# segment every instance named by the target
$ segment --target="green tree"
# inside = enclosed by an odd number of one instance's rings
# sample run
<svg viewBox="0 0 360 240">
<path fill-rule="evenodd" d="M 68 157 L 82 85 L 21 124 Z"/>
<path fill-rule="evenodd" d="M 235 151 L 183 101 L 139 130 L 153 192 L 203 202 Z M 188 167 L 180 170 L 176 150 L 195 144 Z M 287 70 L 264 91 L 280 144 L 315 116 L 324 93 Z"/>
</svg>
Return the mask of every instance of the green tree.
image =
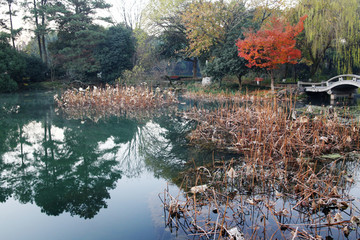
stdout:
<svg viewBox="0 0 360 240">
<path fill-rule="evenodd" d="M 44 81 L 45 79 L 45 75 L 48 69 L 46 64 L 42 61 L 42 59 L 36 56 L 27 54 L 22 52 L 21 51 L 21 55 L 23 59 L 24 59 L 26 64 L 25 67 L 23 74 L 28 80 L 28 81 L 33 82 Z"/>
<path fill-rule="evenodd" d="M 186 36 L 186 28 L 181 16 L 183 12 L 187 9 L 189 1 L 187 0 L 178 0 L 174 1 L 164 0 L 151 0 L 145 10 L 145 16 L 147 19 L 147 27 L 148 31 L 153 33 L 158 36 L 158 41 L 156 45 L 156 52 L 163 58 L 171 61 L 181 59 L 192 62 L 193 64 L 193 76 L 197 77 L 197 63 L 198 61 L 196 57 L 192 57 L 183 50 L 189 46 L 189 42 Z"/>
<path fill-rule="evenodd" d="M 50 51 L 52 52 L 53 56 L 55 62 L 66 71 L 67 76 L 74 80 L 83 80 L 88 77 L 92 77 L 96 75 L 100 70 L 100 65 L 95 56 L 95 50 L 98 44 L 102 42 L 105 36 L 104 29 L 97 25 L 92 25 L 85 29 L 77 32 L 73 34 L 66 32 L 58 32 L 58 39 L 56 42 L 49 44 Z"/>
<path fill-rule="evenodd" d="M 211 52 L 215 45 L 223 43 L 225 39 L 225 33 L 228 27 L 226 22 L 229 18 L 229 13 L 231 14 L 226 8 L 229 3 L 222 1 L 208 1 L 196 0 L 189 4 L 184 12 L 182 12 L 181 17 L 183 23 L 186 29 L 186 35 L 188 42 L 187 46 L 184 50 L 189 57 L 193 57 L 195 60 L 200 57 L 208 58 L 209 53 Z"/>
<path fill-rule="evenodd" d="M 46 10 L 49 20 L 54 21 L 57 25 L 57 30 L 60 32 L 66 32 L 70 34 L 74 34 L 75 32 L 88 29 L 92 25 L 95 20 L 99 20 L 110 21 L 109 18 L 99 17 L 96 14 L 98 10 L 105 9 L 109 8 L 111 5 L 106 3 L 105 0 L 90 0 L 86 1 L 82 0 L 64 0 L 60 1 L 55 1 L 47 5 Z"/>
<path fill-rule="evenodd" d="M 304 23 L 305 34 L 301 43 L 302 52 L 309 62 L 310 66 L 310 75 L 313 76 L 317 71 L 325 56 L 327 51 L 331 48 L 334 48 L 337 53 L 335 57 L 337 60 L 340 71 L 345 72 L 352 72 L 352 66 L 360 64 L 359 45 L 359 32 L 360 28 L 358 10 L 359 12 L 359 2 L 356 0 L 300 0 L 294 10 L 296 10 L 296 19 L 304 15 L 308 15 L 308 19 Z"/>
<path fill-rule="evenodd" d="M 241 78 L 248 70 L 245 65 L 245 61 L 237 56 L 237 52 L 235 44 L 237 38 L 242 37 L 242 28 L 251 26 L 249 24 L 253 19 L 253 11 L 246 10 L 244 1 L 202 1 L 198 0 L 191 3 L 187 9 L 181 16 L 186 28 L 186 35 L 189 42 L 186 52 L 191 56 L 207 60 L 204 70 L 204 73 L 215 78 L 221 83 L 221 79 L 227 75 L 236 75 L 239 81 L 241 87 Z"/>
<path fill-rule="evenodd" d="M 188 42 L 186 38 L 185 29 L 182 24 L 175 24 L 171 26 L 170 26 L 164 30 L 158 38 L 158 42 L 156 45 L 156 51 L 162 56 L 166 58 L 172 58 L 176 59 L 181 58 L 186 58 L 186 54 L 182 50 L 186 48 L 188 44 Z"/>
<path fill-rule="evenodd" d="M 11 46 L 8 42 L 11 36 L 3 32 L 0 32 L 0 91 L 5 92 L 15 91 L 18 87 L 17 81 L 19 83 L 22 79 L 23 73 L 25 69 L 25 61 L 19 53 L 13 48 Z"/>
<path fill-rule="evenodd" d="M 26 13 L 23 19 L 32 23 L 34 27 L 33 31 L 35 34 L 38 46 L 38 53 L 40 57 L 44 63 L 48 64 L 48 54 L 46 40 L 46 36 L 49 32 L 48 24 L 46 15 L 47 5 L 51 0 L 25 0 L 22 5 L 24 8 Z"/>
<path fill-rule="evenodd" d="M 186 37 L 186 29 L 181 20 L 180 14 L 176 16 L 168 17 L 165 22 L 159 25 L 164 27 L 157 39 L 158 40 L 155 46 L 156 52 L 160 55 L 162 59 L 166 59 L 170 62 L 180 59 L 193 62 L 193 76 L 196 77 L 197 58 L 190 58 L 188 54 L 184 51 L 188 46 L 189 43 Z"/>
<path fill-rule="evenodd" d="M 228 27 L 227 24 L 230 17 L 231 12 L 227 10 L 227 3 L 223 1 L 204 1 L 200 0 L 198 1 L 194 1 L 190 4 L 186 10 L 181 16 L 183 21 L 186 28 L 186 36 L 189 41 L 189 45 L 187 49 L 186 49 L 190 56 L 195 57 L 200 56 L 209 52 L 214 45 L 224 42 L 225 37 L 225 33 Z"/>
<path fill-rule="evenodd" d="M 65 69 L 67 76 L 73 79 L 82 80 L 88 77 L 94 76 L 100 70 L 100 66 L 95 57 L 95 52 L 96 46 L 104 39 L 104 28 L 94 24 L 94 20 L 110 20 L 107 18 L 99 18 L 96 14 L 97 10 L 105 9 L 111 6 L 103 0 L 80 1 L 76 0 L 65 0 L 63 1 L 57 1 L 47 6 L 47 10 L 49 20 L 53 21 L 57 24 L 58 40 L 54 43 L 49 45 L 50 50 L 56 64 Z"/>
<path fill-rule="evenodd" d="M 118 25 L 109 28 L 106 32 L 104 40 L 97 46 L 96 55 L 97 60 L 100 64 L 100 71 L 102 72 L 102 76 L 103 80 L 108 82 L 116 79 L 121 76 L 122 72 L 127 69 L 131 69 L 133 66 L 132 59 L 134 55 L 135 51 L 134 40 L 132 37 L 132 33 L 131 29 L 127 28 L 123 25 Z"/>
<path fill-rule="evenodd" d="M 154 33 L 158 33 L 169 27 L 171 28 L 175 22 L 179 23 L 180 18 L 180 13 L 186 10 L 186 7 L 189 0 L 150 0 L 144 11 L 144 15 L 147 20 L 146 22 L 146 27 L 150 32 Z"/>
<path fill-rule="evenodd" d="M 238 51 L 235 43 L 237 39 L 244 38 L 243 33 L 243 28 L 257 28 L 256 23 L 253 19 L 253 10 L 246 10 L 244 2 L 232 1 L 226 8 L 228 18 L 225 23 L 227 27 L 224 31 L 224 36 L 222 41 L 212 47 L 209 59 L 204 69 L 204 73 L 209 76 L 213 77 L 221 83 L 222 78 L 226 76 L 232 75 L 236 76 L 239 82 L 240 89 L 242 85 L 242 76 L 246 74 L 249 70 L 246 66 L 246 61 L 238 56 Z"/>
<path fill-rule="evenodd" d="M 133 60 L 134 65 L 140 66 L 142 68 L 146 71 L 150 71 L 151 69 L 159 58 L 156 51 L 156 46 L 155 42 L 157 41 L 156 37 L 148 34 L 145 30 L 139 28 L 135 28 L 133 32 L 133 35 L 135 39 L 135 53 L 134 62 Z"/>
</svg>

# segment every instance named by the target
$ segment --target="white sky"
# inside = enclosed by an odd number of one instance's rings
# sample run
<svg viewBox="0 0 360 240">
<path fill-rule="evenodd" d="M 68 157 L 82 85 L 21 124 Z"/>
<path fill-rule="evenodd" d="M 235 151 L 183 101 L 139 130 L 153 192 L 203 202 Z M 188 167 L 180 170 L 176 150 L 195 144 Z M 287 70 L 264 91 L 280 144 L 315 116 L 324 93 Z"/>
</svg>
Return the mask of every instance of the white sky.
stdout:
<svg viewBox="0 0 360 240">
<path fill-rule="evenodd" d="M 129 17 L 136 18 L 138 14 L 139 15 L 149 1 L 150 0 L 108 0 L 106 1 L 114 6 L 110 9 L 110 14 L 113 19 L 118 22 L 122 22 L 123 20 L 122 16 L 124 7 L 125 7 Z"/>
</svg>

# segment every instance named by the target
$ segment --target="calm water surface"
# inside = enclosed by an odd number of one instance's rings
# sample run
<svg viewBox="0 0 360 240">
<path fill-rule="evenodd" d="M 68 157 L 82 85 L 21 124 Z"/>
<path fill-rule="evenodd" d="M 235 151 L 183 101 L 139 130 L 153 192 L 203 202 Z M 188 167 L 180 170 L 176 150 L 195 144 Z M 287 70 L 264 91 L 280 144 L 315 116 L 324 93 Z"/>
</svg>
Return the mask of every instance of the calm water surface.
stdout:
<svg viewBox="0 0 360 240">
<path fill-rule="evenodd" d="M 164 227 L 163 210 L 158 196 L 167 186 L 167 182 L 177 182 L 178 173 L 194 161 L 211 160 L 211 156 L 187 147 L 185 136 L 191 127 L 188 123 L 169 114 L 165 114 L 151 118 L 131 119 L 113 117 L 96 122 L 70 119 L 55 110 L 52 92 L 0 95 L 0 205 L 1 239 L 162 239 L 181 238 Z M 176 184 L 169 184 L 173 192 L 179 191 Z"/>
<path fill-rule="evenodd" d="M 168 185 L 172 194 L 177 194 L 182 180 L 179 174 L 189 166 L 199 166 L 213 159 L 212 153 L 202 152 L 197 149 L 189 147 L 185 137 L 192 127 L 191 123 L 168 112 L 147 117 L 126 118 L 111 117 L 94 122 L 87 119 L 79 120 L 71 119 L 56 110 L 53 100 L 53 92 L 6 94 L 0 95 L 0 219 L 1 239 L 169 239 L 186 239 L 191 236 L 179 236 L 165 227 L 164 212 L 158 196 Z M 354 175 L 355 183 L 350 190 L 350 196 L 360 199 L 358 164 L 349 162 L 346 168 Z M 331 234 L 337 239 L 343 239 L 342 233 L 336 231 Z M 351 237 L 359 236 L 353 230 Z M 279 232 L 276 237 L 282 238 Z M 280 205 L 285 202 L 278 200 Z M 355 112 L 359 112 L 355 105 Z"/>
</svg>

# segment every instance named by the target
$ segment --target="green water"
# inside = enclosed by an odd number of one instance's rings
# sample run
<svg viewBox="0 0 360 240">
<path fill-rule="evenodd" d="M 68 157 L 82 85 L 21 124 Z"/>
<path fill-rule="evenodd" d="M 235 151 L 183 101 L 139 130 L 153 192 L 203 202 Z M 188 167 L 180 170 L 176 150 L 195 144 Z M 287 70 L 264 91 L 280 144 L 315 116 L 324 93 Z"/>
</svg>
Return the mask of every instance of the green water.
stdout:
<svg viewBox="0 0 360 240">
<path fill-rule="evenodd" d="M 96 123 L 88 120 L 78 120 L 70 119 L 55 110 L 53 99 L 54 92 L 5 95 L 0 95 L 0 205 L 1 239 L 168 239 L 176 237 L 176 233 L 172 233 L 165 227 L 162 208 L 158 196 L 170 181 L 170 188 L 176 192 L 178 188 L 173 182 L 179 182 L 178 175 L 194 159 L 201 161 L 211 160 L 211 154 L 201 153 L 197 150 L 188 147 L 185 137 L 192 124 L 167 113 L 144 119 L 130 119 L 113 117 L 101 120 Z"/>
<path fill-rule="evenodd" d="M 188 239 L 193 237 L 166 225 L 161 201 L 159 197 L 167 186 L 175 197 L 179 192 L 179 187 L 182 181 L 181 172 L 195 165 L 200 166 L 215 159 L 222 159 L 221 155 L 199 150 L 189 146 L 186 137 L 194 123 L 176 116 L 173 111 L 166 111 L 149 116 L 135 117 L 112 117 L 100 119 L 96 123 L 87 119 L 72 119 L 56 109 L 53 99 L 54 92 L 38 92 L 36 93 L 6 94 L 0 95 L 0 207 L 1 239 L 120 239 Z M 344 168 L 353 175 L 355 182 L 349 190 L 353 197 L 360 199 L 360 184 L 359 167 L 357 162 L 348 162 Z M 242 224 L 242 230 L 251 235 L 254 218 L 261 210 L 253 208 Z M 331 234 L 323 232 L 323 236 L 331 235 L 341 239 L 342 233 L 333 229 Z M 280 208 L 289 200 L 283 199 L 273 199 Z M 301 218 L 301 213 L 294 213 L 292 221 L 296 221 Z M 274 222 L 270 222 L 269 229 L 278 227 Z M 359 107 L 355 105 L 352 109 L 357 115 Z M 359 236 L 358 232 L 353 231 L 351 237 Z M 180 104 L 179 109 L 188 105 Z M 276 237 L 281 238 L 281 234 L 277 233 Z M 243 197 L 249 197 L 247 192 Z M 253 198 L 260 197 L 254 194 Z"/>
</svg>

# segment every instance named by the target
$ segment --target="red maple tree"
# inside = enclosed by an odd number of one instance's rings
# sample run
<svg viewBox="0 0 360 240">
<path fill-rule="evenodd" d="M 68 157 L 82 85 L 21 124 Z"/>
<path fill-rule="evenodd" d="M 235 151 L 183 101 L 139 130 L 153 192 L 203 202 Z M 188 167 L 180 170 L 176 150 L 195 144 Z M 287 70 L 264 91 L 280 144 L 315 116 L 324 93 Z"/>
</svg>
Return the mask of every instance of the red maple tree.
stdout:
<svg viewBox="0 0 360 240">
<path fill-rule="evenodd" d="M 297 24 L 293 26 L 278 18 L 272 18 L 271 22 L 256 32 L 250 31 L 244 34 L 246 39 L 238 39 L 236 43 L 238 50 L 238 55 L 248 61 L 247 66 L 250 68 L 254 66 L 267 69 L 271 77 L 271 89 L 274 90 L 274 83 L 273 70 L 286 63 L 295 64 L 300 57 L 301 59 L 301 51 L 295 48 L 296 42 L 295 37 L 304 30 L 303 22 L 307 17 L 306 15 L 299 19 L 301 20 Z"/>
</svg>

